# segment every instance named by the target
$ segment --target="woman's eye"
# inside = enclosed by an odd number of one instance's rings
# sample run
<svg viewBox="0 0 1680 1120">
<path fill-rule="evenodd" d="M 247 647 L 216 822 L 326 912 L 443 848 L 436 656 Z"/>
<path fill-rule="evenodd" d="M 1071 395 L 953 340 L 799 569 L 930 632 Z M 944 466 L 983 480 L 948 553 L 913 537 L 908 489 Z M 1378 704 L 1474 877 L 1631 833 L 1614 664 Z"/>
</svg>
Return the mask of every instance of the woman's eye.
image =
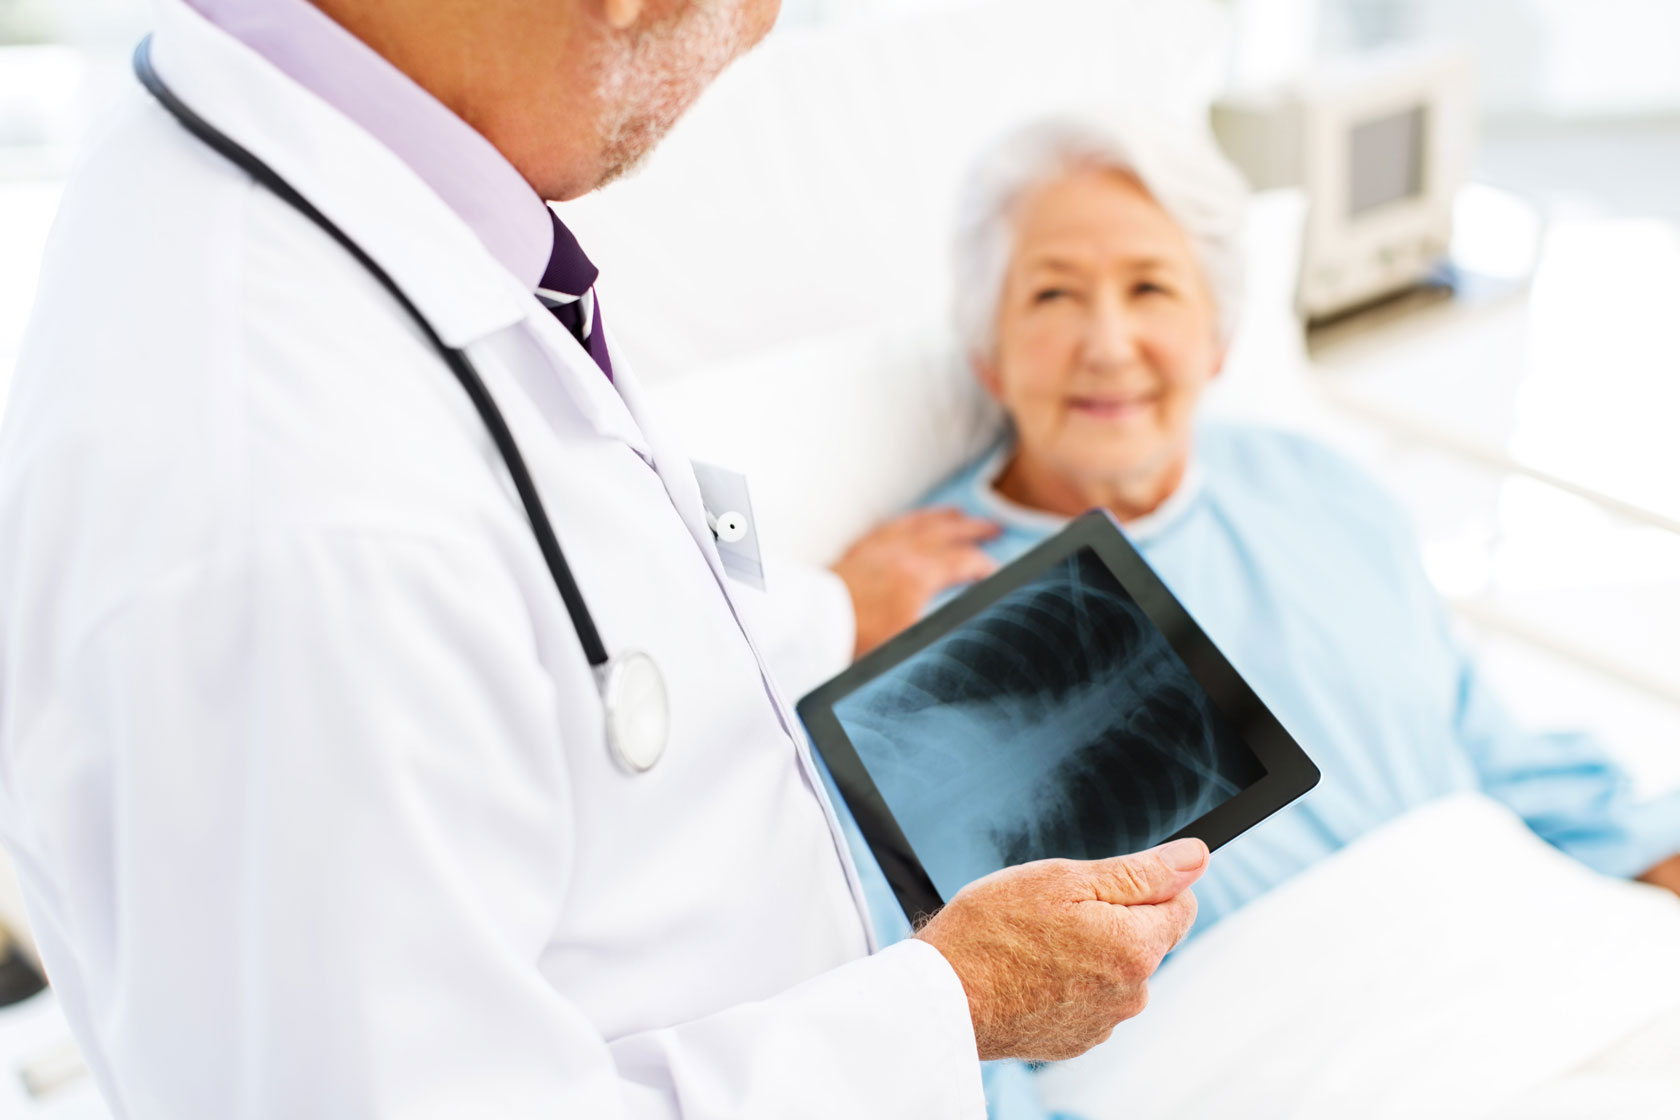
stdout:
<svg viewBox="0 0 1680 1120">
<path fill-rule="evenodd" d="M 1043 304 L 1067 297 L 1071 293 L 1065 288 L 1045 288 L 1034 293 L 1033 300 L 1034 304 Z"/>
<path fill-rule="evenodd" d="M 1170 296 L 1172 293 L 1171 289 L 1164 285 L 1156 282 L 1147 281 L 1138 283 L 1134 288 L 1134 295 L 1165 295 Z"/>
</svg>

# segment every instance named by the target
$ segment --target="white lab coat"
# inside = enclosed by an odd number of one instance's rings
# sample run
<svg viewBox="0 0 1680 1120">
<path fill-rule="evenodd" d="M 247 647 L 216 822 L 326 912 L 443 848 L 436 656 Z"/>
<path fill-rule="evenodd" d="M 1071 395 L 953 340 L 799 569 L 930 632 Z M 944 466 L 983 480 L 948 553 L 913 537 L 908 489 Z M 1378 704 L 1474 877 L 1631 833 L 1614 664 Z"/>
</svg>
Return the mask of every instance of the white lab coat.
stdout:
<svg viewBox="0 0 1680 1120">
<path fill-rule="evenodd" d="M 312 225 L 199 143 L 136 87 L 66 191 L 0 444 L 0 832 L 15 854 L 45 958 L 67 1013 L 117 1116 L 166 1120 L 305 1117 L 865 1118 L 983 1116 L 974 1041 L 961 984 L 935 949 L 909 942 L 869 957 L 858 893 L 793 718 L 736 620 L 689 466 L 647 416 L 632 371 L 620 360 L 616 391 L 572 339 L 416 176 L 347 120 L 174 0 L 161 6 L 154 58 L 162 77 L 197 111 L 276 168 L 392 273 L 450 345 L 465 347 L 508 417 L 609 650 L 645 649 L 667 675 L 674 733 L 664 761 L 634 777 L 609 758 L 598 691 L 498 456 L 448 368 L 370 276 Z"/>
</svg>

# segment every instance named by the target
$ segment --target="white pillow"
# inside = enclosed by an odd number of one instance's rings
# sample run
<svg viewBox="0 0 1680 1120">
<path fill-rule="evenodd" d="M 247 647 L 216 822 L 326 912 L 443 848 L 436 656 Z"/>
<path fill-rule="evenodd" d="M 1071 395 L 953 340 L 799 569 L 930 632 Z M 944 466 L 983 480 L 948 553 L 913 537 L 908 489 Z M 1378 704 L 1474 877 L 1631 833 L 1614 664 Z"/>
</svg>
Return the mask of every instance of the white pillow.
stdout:
<svg viewBox="0 0 1680 1120">
<path fill-rule="evenodd" d="M 956 354 L 949 331 L 927 321 L 905 321 L 895 326 L 853 329 L 709 368 L 649 389 L 663 420 L 695 458 L 747 474 L 762 549 L 776 559 L 824 566 L 879 520 L 908 506 L 957 467 L 984 449 L 1000 432 L 1001 417 Z"/>
</svg>

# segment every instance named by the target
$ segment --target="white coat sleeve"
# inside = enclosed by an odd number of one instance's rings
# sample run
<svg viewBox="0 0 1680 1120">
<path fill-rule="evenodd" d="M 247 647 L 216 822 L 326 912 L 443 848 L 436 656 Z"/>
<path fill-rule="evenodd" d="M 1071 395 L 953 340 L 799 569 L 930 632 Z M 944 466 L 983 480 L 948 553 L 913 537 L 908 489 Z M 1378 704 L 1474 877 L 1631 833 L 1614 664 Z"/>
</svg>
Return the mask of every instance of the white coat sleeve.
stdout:
<svg viewBox="0 0 1680 1120">
<path fill-rule="evenodd" d="M 69 915 L 103 1069 L 135 1120 L 276 1120 L 296 1118 L 775 1118 L 984 1117 L 974 1045 L 961 985 L 937 951 L 918 942 L 845 965 L 772 998 L 610 1043 L 538 966 L 564 904 L 567 854 L 590 841 L 571 832 L 564 756 L 555 746 L 556 710 L 512 585 L 488 554 L 460 543 L 359 530 L 321 531 L 220 558 L 118 603 L 65 664 L 60 706 L 52 717 L 58 788 L 41 792 L 104 813 L 39 838 L 47 851 L 79 846 L 84 868 Z"/>
</svg>

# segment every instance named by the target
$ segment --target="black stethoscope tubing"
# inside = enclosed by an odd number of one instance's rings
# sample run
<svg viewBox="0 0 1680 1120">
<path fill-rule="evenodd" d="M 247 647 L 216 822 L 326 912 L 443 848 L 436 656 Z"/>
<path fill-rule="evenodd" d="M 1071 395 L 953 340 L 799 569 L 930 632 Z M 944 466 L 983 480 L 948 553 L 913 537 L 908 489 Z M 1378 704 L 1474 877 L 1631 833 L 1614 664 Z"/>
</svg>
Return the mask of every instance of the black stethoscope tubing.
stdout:
<svg viewBox="0 0 1680 1120">
<path fill-rule="evenodd" d="M 149 36 L 137 46 L 132 65 L 141 84 L 189 132 L 322 229 L 371 274 L 402 307 L 445 361 L 468 395 L 486 427 L 511 476 L 543 556 L 589 664 L 598 671 L 606 669 L 610 659 L 543 506 L 534 483 L 508 425 L 470 359 L 461 350 L 448 346 L 389 274 L 348 235 L 263 161 L 205 121 L 166 86 L 151 63 Z"/>
</svg>

